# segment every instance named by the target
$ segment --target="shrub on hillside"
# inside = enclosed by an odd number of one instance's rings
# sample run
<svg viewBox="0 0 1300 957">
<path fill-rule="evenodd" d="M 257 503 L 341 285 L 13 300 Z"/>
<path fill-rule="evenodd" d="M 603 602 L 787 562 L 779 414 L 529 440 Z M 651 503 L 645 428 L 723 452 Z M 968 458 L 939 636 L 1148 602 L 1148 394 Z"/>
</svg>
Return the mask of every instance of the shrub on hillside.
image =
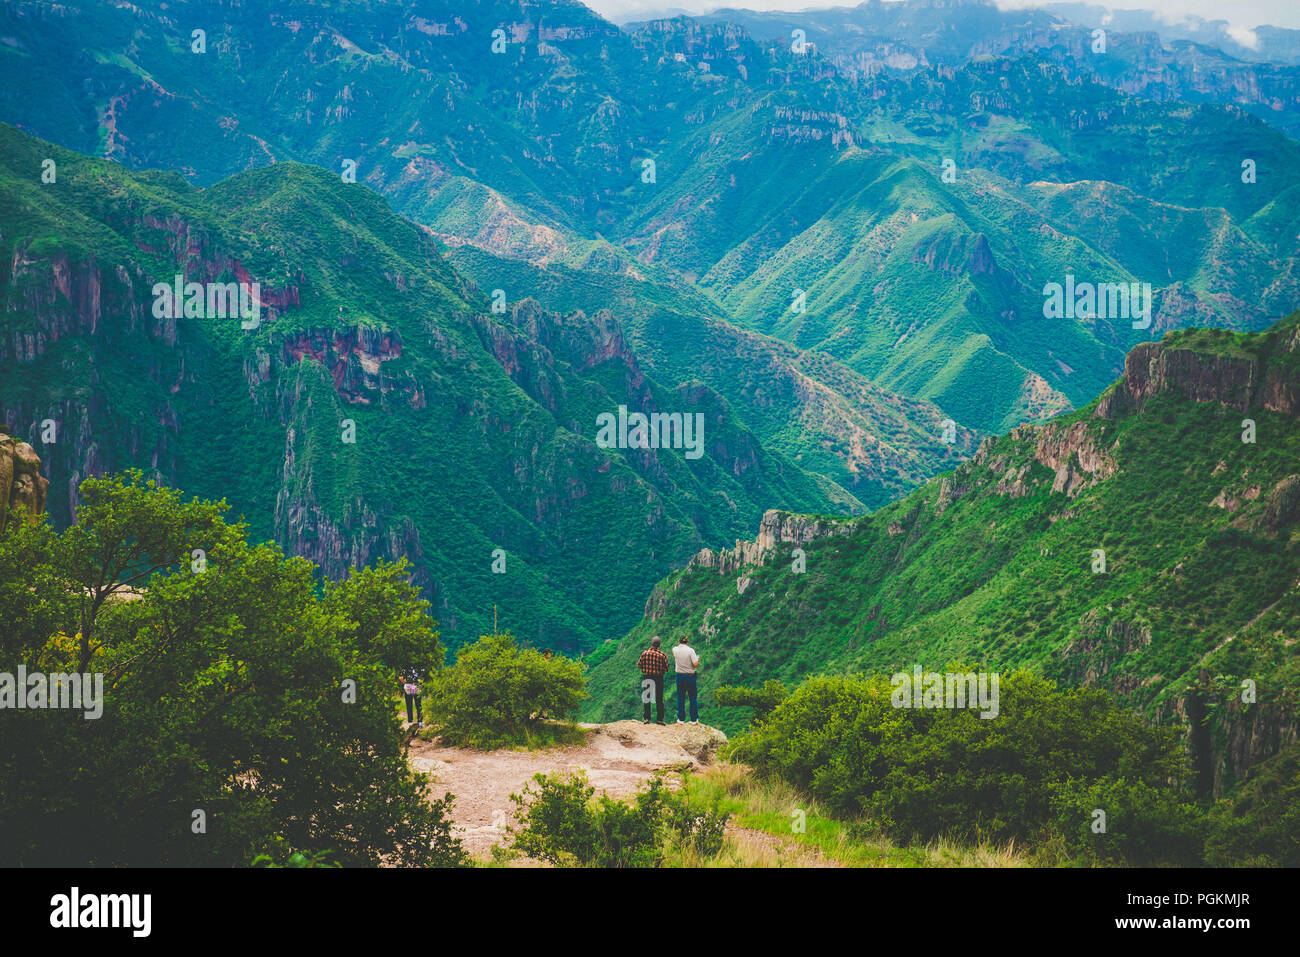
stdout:
<svg viewBox="0 0 1300 957">
<path fill-rule="evenodd" d="M 1231 800 L 1220 800 L 1208 815 L 1206 850 L 1206 863 L 1212 866 L 1300 867 L 1300 745 L 1294 745 L 1252 769 Z"/>
<path fill-rule="evenodd" d="M 1202 861 L 1204 841 L 1204 812 L 1172 788 L 1108 776 L 1090 783 L 1072 778 L 1053 787 L 1052 802 L 1058 831 L 1067 849 L 1082 860 L 1102 864 L 1195 866 Z"/>
<path fill-rule="evenodd" d="M 1181 778 L 1185 767 L 1172 729 L 1148 727 L 1097 690 L 1057 691 L 1053 683 L 1023 671 L 1000 676 L 998 717 L 986 719 L 973 710 L 893 707 L 888 677 L 810 677 L 767 720 L 733 742 L 730 757 L 796 785 L 843 817 L 869 816 L 896 839 L 926 840 L 943 835 L 992 840 L 1033 838 L 1056 826 L 1061 807 L 1053 799 L 1069 780 L 1085 787 L 1109 778 L 1147 787 L 1160 796 L 1177 794 L 1167 782 Z"/>
<path fill-rule="evenodd" d="M 716 806 L 694 807 L 682 791 L 669 796 L 667 804 L 667 824 L 679 847 L 688 848 L 700 857 L 707 858 L 715 856 L 721 851 L 724 841 L 725 826 L 730 815 Z"/>
<path fill-rule="evenodd" d="M 534 774 L 535 789 L 529 784 L 522 794 L 512 794 L 518 826 L 510 828 L 512 850 L 560 866 L 618 867 L 655 866 L 662 860 L 659 835 L 665 788 L 658 776 L 628 806 L 603 795 L 597 803 L 592 801 L 594 791 L 583 770 L 565 775 Z"/>
<path fill-rule="evenodd" d="M 561 656 L 548 657 L 534 650 L 521 648 L 509 633 L 486 635 L 461 650 L 455 664 L 436 672 L 427 683 L 430 720 L 448 744 L 488 748 L 531 743 L 543 736 L 543 723 L 548 719 L 569 719 L 586 696 L 585 681 L 580 663 Z"/>
<path fill-rule="evenodd" d="M 655 867 L 663 864 L 666 844 L 670 839 L 708 858 L 720 852 L 728 814 L 713 807 L 692 807 L 685 793 L 669 791 L 661 773 L 654 776 L 629 804 L 603 795 L 593 801 L 594 790 L 582 769 L 565 775 L 534 774 L 534 785 L 527 785 L 523 793 L 510 795 L 516 807 L 516 826 L 510 826 L 511 851 L 561 866 L 606 867 Z"/>
<path fill-rule="evenodd" d="M 759 690 L 737 686 L 720 686 L 714 689 L 714 700 L 720 706 L 748 707 L 753 709 L 750 722 L 751 726 L 761 723 L 789 696 L 789 691 L 781 681 L 769 678 Z"/>
</svg>

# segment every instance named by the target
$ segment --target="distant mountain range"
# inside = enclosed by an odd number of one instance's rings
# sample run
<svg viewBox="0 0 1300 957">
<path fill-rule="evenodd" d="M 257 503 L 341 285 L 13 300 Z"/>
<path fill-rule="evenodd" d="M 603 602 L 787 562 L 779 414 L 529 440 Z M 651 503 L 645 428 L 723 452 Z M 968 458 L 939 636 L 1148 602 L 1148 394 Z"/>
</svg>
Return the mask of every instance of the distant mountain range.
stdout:
<svg viewBox="0 0 1300 957">
<path fill-rule="evenodd" d="M 446 264 L 428 233 L 394 215 L 374 192 L 316 168 L 280 162 L 199 190 L 173 174 L 136 174 L 0 127 L 0 225 L 7 268 L 0 283 L 0 406 L 18 433 L 37 443 L 52 484 L 47 509 L 57 524 L 68 524 L 82 477 L 135 466 L 190 493 L 227 499 L 260 537 L 271 537 L 336 577 L 377 557 L 408 557 L 453 645 L 487 627 L 495 603 L 509 608 L 509 622 L 539 642 L 577 653 L 633 620 L 651 583 L 706 543 L 733 541 L 773 502 L 820 510 L 860 509 L 850 494 L 764 446 L 732 413 L 726 399 L 699 379 L 665 385 L 648 374 L 610 311 L 551 313 L 528 298 L 495 315 L 487 298 Z M 847 371 L 759 337 L 721 330 L 749 347 L 746 369 L 791 415 L 853 400 L 852 414 L 908 444 L 925 421 L 935 437 L 899 464 L 913 480 L 961 446 L 941 443 L 938 411 L 919 402 L 895 402 Z M 699 417 L 697 447 L 597 448 L 598 418 L 620 410 Z M 259 307 L 253 319 L 211 313 L 211 289 L 256 284 Z M 188 305 L 190 282 L 202 292 L 194 315 L 170 307 Z M 56 183 L 40 182 L 44 160 L 53 160 Z"/>
<path fill-rule="evenodd" d="M 574 2 L 393 5 L 252 2 L 233 9 L 207 0 L 188 0 L 158 12 L 122 7 L 75 8 L 41 2 L 7 4 L 0 21 L 7 85 L 0 118 L 70 148 L 134 166 L 177 169 L 201 184 L 274 160 L 295 159 L 354 174 L 449 244 L 555 271 L 562 266 L 687 290 L 696 311 L 833 356 L 888 390 L 934 402 L 964 427 L 997 431 L 1086 403 L 1119 372 L 1126 349 L 1167 329 L 1194 324 L 1258 330 L 1300 305 L 1294 265 L 1299 157 L 1295 141 L 1235 106 L 1165 102 L 1124 93 L 1127 35 L 1110 36 L 1106 54 L 1091 54 L 1087 29 L 1057 29 L 1052 15 L 975 4 L 890 3 L 807 15 L 809 48 L 794 53 L 790 39 L 758 40 L 742 25 L 685 18 L 649 23 L 625 33 Z M 1151 282 L 1155 314 L 1148 330 L 1096 317 L 1068 324 L 1042 321 L 1043 287 L 1072 273 L 1089 282 Z M 914 66 L 847 71 L 826 48 L 831 38 L 870 34 L 816 24 L 854 16 L 925 54 Z M 620 318 L 633 331 L 646 321 L 635 307 Z M 1269 65 L 1241 64 L 1261 84 Z M 501 285 L 463 264 L 485 290 Z M 191 51 L 201 23 L 206 53 Z"/>
<path fill-rule="evenodd" d="M 1096 5 L 1061 3 L 1003 10 L 986 0 L 874 0 L 856 6 L 794 12 L 763 12 L 723 8 L 698 18 L 703 22 L 738 25 L 758 40 L 789 44 L 796 29 L 845 75 L 894 74 L 944 65 L 955 66 L 983 57 L 1041 56 L 1072 75 L 1161 102 L 1234 103 L 1293 136 L 1300 130 L 1300 30 L 1263 26 L 1250 30 L 1233 28 L 1226 22 L 1189 17 L 1176 22 L 1144 10 L 1112 10 Z M 1104 55 L 1095 51 L 1096 31 L 1103 30 Z"/>
<path fill-rule="evenodd" d="M 226 497 L 257 531 L 335 574 L 377 556 L 410 555 L 452 648 L 487 627 L 494 603 L 527 642 L 578 653 L 633 628 L 651 585 L 699 551 L 747 537 L 769 508 L 854 516 L 886 505 L 969 456 L 984 437 L 1089 405 L 1123 370 L 1126 352 L 1171 330 L 1200 325 L 1258 332 L 1300 306 L 1300 147 L 1288 134 L 1297 105 L 1288 60 L 1235 60 L 1227 49 L 1108 30 L 1106 53 L 1092 53 L 1091 27 L 1039 12 L 917 2 L 798 14 L 807 45 L 796 45 L 777 14 L 666 19 L 620 30 L 575 1 L 432 3 L 176 0 L 164 9 L 15 0 L 0 9 L 2 151 L 0 418 L 33 442 L 48 418 L 62 438 L 41 452 L 55 521 L 67 522 L 80 477 L 137 465 L 191 492 Z M 256 328 L 154 317 L 152 289 L 176 277 L 201 282 L 261 281 L 266 311 Z M 596 416 L 619 411 L 705 416 L 705 453 L 598 447 Z M 1062 317 L 1045 317 L 1045 289 L 1151 289 L 1149 321 L 1107 309 L 1105 294 Z M 356 445 L 341 441 L 345 418 L 356 426 Z M 495 548 L 506 552 L 506 573 L 492 572 Z"/>
</svg>

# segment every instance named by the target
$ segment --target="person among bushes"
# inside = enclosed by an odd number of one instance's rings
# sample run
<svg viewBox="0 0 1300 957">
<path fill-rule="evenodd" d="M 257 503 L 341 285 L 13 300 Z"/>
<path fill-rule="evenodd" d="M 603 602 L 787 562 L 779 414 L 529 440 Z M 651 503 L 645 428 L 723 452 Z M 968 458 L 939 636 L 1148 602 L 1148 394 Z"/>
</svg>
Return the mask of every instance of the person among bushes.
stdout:
<svg viewBox="0 0 1300 957">
<path fill-rule="evenodd" d="M 404 694 L 408 723 L 414 723 L 417 730 L 423 726 L 423 719 L 421 707 L 421 691 L 418 681 L 418 674 L 413 671 L 408 671 L 404 676 L 403 690 Z"/>
</svg>

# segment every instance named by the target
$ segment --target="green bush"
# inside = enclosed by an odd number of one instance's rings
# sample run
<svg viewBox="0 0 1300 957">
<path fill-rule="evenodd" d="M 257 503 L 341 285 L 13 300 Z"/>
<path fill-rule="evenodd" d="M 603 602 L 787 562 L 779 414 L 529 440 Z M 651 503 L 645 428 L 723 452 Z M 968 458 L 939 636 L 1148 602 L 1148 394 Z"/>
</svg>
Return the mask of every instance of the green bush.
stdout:
<svg viewBox="0 0 1300 957">
<path fill-rule="evenodd" d="M 567 777 L 534 774 L 537 791 L 527 784 L 522 794 L 511 794 L 510 799 L 516 806 L 516 821 L 521 826 L 508 828 L 512 849 L 529 856 L 561 866 L 574 866 L 595 860 L 598 840 L 598 829 L 589 805 L 594 789 L 587 785 L 586 772 L 578 771 Z"/>
<path fill-rule="evenodd" d="M 1206 863 L 1212 866 L 1300 867 L 1300 745 L 1292 745 L 1281 753 L 1253 768 L 1237 790 L 1232 801 L 1220 800 L 1208 814 L 1206 849 Z"/>
<path fill-rule="evenodd" d="M 510 827 L 512 850 L 560 866 L 606 867 L 652 867 L 662 862 L 661 823 L 667 789 L 658 775 L 628 805 L 605 796 L 593 803 L 594 788 L 589 785 L 585 772 L 579 770 L 563 776 L 534 775 L 536 790 L 529 784 L 521 795 L 511 794 L 519 827 Z"/>
<path fill-rule="evenodd" d="M 1165 865 L 1192 866 L 1202 862 L 1204 840 L 1204 812 L 1173 789 L 1109 776 L 1093 782 L 1070 779 L 1053 787 L 1053 807 L 1056 814 L 1056 825 L 1067 849 L 1084 860 L 1100 864 L 1127 864 L 1139 866 Z M 1096 811 L 1104 812 L 1104 830 L 1100 829 L 1102 821 Z"/>
<path fill-rule="evenodd" d="M 603 795 L 593 802 L 594 789 L 580 770 L 564 775 L 547 776 L 539 773 L 521 795 L 510 795 L 516 807 L 516 826 L 510 826 L 511 851 L 561 866 L 606 867 L 654 867 L 662 865 L 669 839 L 708 858 L 721 851 L 728 814 L 714 807 L 692 807 L 686 792 L 670 793 L 662 775 L 657 773 L 629 804 Z"/>
<path fill-rule="evenodd" d="M 668 827 L 675 837 L 679 846 L 687 847 L 704 857 L 716 856 L 722 849 L 726 822 L 730 815 L 716 807 L 693 807 L 684 791 L 668 795 L 666 803 Z"/>
<path fill-rule="evenodd" d="M 486 635 L 461 650 L 455 664 L 434 674 L 427 683 L 430 720 L 448 744 L 489 748 L 534 743 L 544 737 L 543 724 L 547 719 L 569 719 L 586 695 L 581 664 L 561 656 L 549 657 L 533 650 L 520 648 L 509 633 Z"/>
<path fill-rule="evenodd" d="M 897 840 L 927 840 L 942 836 L 987 840 L 1034 839 L 1057 827 L 1062 811 L 1059 794 L 1069 781 L 1084 788 L 1113 778 L 1109 797 L 1131 800 L 1145 788 L 1161 808 L 1180 808 L 1177 789 L 1169 783 L 1185 776 L 1184 761 L 1172 729 L 1148 727 L 1098 690 L 1057 691 L 1053 683 L 1023 671 L 1000 675 L 998 717 L 984 720 L 975 710 L 896 708 L 891 703 L 891 684 L 885 676 L 809 678 L 762 723 L 732 743 L 729 755 L 765 774 L 782 777 L 847 819 L 866 814 Z M 1151 847 L 1163 847 L 1181 856 L 1185 845 L 1173 836 L 1148 835 L 1139 828 L 1117 843 L 1145 855 Z"/>
<path fill-rule="evenodd" d="M 751 726 L 761 723 L 789 696 L 789 691 L 781 681 L 774 679 L 768 679 L 761 689 L 753 689 L 736 686 L 719 686 L 713 690 L 715 702 L 720 706 L 751 707 L 753 711 L 751 718 Z"/>
</svg>

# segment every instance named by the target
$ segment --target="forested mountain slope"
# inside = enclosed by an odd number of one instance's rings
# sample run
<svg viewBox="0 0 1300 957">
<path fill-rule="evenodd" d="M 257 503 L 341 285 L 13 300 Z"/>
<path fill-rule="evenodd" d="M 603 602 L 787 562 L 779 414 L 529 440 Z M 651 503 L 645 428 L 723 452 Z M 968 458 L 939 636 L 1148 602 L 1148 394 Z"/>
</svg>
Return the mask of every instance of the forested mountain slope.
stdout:
<svg viewBox="0 0 1300 957">
<path fill-rule="evenodd" d="M 732 414 L 724 398 L 702 382 L 665 386 L 647 376 L 615 317 L 607 311 L 556 315 L 525 299 L 499 314 L 445 262 L 428 233 L 395 215 L 375 192 L 315 168 L 289 163 L 256 169 L 200 190 L 174 174 L 129 172 L 0 127 L 0 243 L 7 266 L 0 278 L 0 412 L 18 433 L 42 438 L 40 453 L 52 482 L 47 509 L 56 525 L 68 524 L 82 478 L 135 466 L 188 493 L 228 499 L 259 539 L 273 537 L 288 551 L 310 557 L 330 578 L 380 557 L 408 556 L 452 647 L 482 633 L 499 603 L 519 634 L 577 654 L 634 617 L 651 583 L 702 546 L 742 534 L 775 501 L 791 507 L 849 508 L 851 496 L 764 447 Z M 703 417 L 697 448 L 598 448 L 597 416 L 620 408 Z M 168 315 L 156 286 L 170 287 L 180 275 L 187 283 L 259 285 L 261 304 L 255 319 L 206 313 Z M 45 158 L 55 160 L 56 182 L 40 180 Z"/>
<path fill-rule="evenodd" d="M 702 718 L 733 729 L 744 717 L 712 706 L 709 690 L 720 684 L 760 685 L 772 677 L 791 683 L 806 674 L 850 670 L 893 672 L 965 662 L 993 670 L 1027 666 L 1065 684 L 1102 686 L 1152 717 L 1188 722 L 1198 770 L 1206 785 L 1221 788 L 1298 736 L 1296 632 L 1300 601 L 1300 313 L 1258 335 L 1206 330 L 1171 334 L 1129 353 L 1123 377 L 1086 409 L 985 441 L 974 459 L 864 519 L 768 512 L 756 540 L 724 551 L 706 550 L 655 587 L 643 620 L 592 673 L 593 715 L 627 716 L 635 703 L 636 657 L 652 635 L 688 635 L 701 656 Z M 1254 683 L 1256 703 L 1242 701 L 1246 680 Z"/>
</svg>

